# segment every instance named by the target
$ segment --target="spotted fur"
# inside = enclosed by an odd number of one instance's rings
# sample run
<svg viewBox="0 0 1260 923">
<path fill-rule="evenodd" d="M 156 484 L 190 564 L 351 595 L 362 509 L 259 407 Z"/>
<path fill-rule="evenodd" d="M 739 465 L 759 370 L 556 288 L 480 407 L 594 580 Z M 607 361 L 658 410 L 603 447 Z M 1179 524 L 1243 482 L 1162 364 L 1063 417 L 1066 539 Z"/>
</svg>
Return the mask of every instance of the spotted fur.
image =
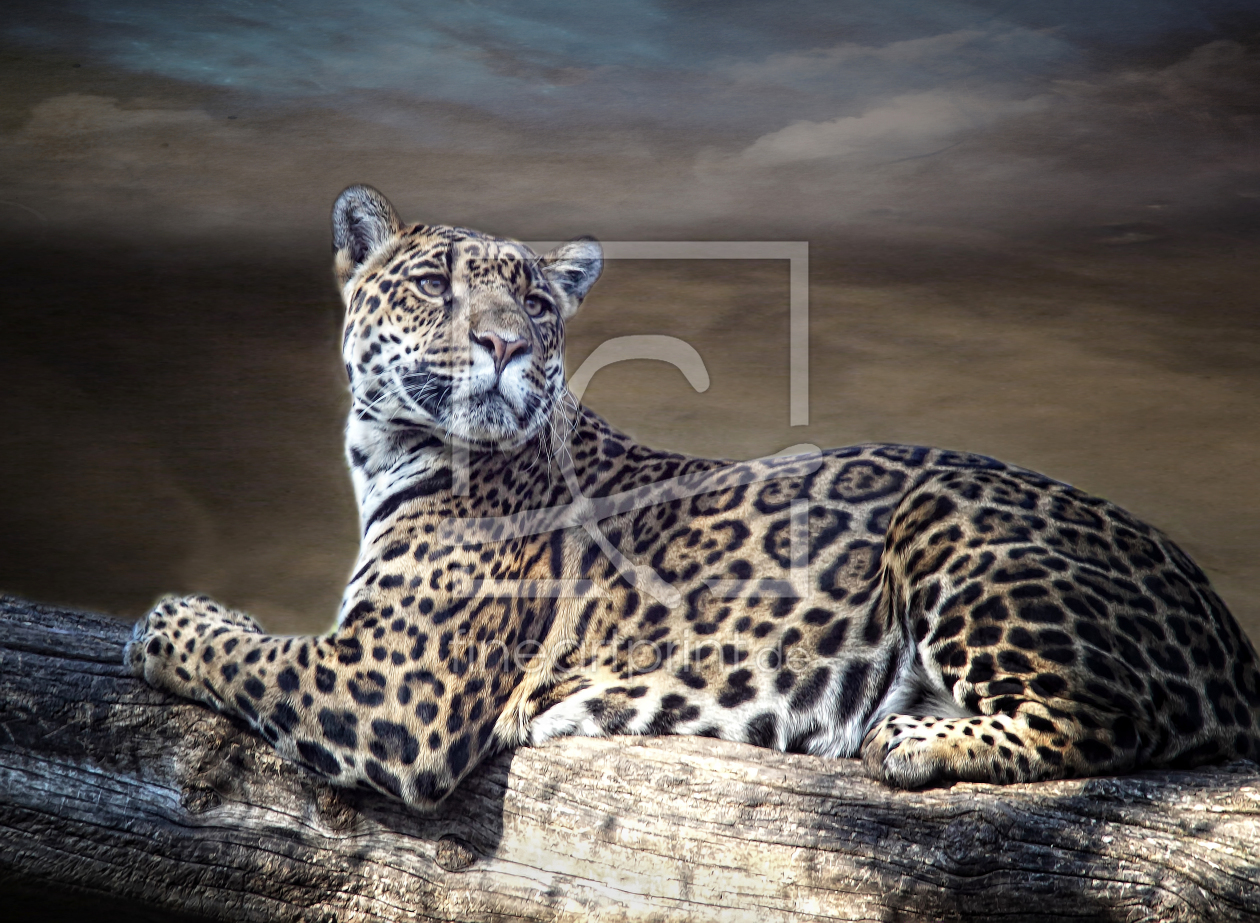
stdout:
<svg viewBox="0 0 1260 923">
<path fill-rule="evenodd" d="M 440 801 L 492 751 L 562 735 L 695 734 L 832 757 L 861 755 L 869 774 L 900 788 L 958 779 L 1013 783 L 1257 755 L 1260 686 L 1254 649 L 1200 571 L 1167 537 L 1112 504 L 1040 475 L 978 455 L 916 446 L 867 445 L 737 464 L 642 447 L 570 398 L 563 375 L 564 327 L 600 273 L 600 247 L 578 239 L 541 258 L 520 244 L 454 226 L 404 225 L 380 193 L 360 185 L 344 192 L 334 208 L 336 270 L 347 307 L 343 352 L 353 400 L 346 445 L 360 510 L 362 546 L 334 628 L 323 636 L 278 637 L 205 597 L 166 598 L 138 624 L 126 661 L 149 682 L 250 721 L 282 754 L 339 785 L 363 785 L 424 809 Z"/>
</svg>

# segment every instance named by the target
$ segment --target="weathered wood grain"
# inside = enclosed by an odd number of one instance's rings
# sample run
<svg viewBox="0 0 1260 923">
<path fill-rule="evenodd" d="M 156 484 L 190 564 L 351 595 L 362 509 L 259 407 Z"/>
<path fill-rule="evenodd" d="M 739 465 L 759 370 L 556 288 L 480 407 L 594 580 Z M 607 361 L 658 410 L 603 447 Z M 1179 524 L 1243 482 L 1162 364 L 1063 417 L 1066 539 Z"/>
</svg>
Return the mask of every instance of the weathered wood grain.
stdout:
<svg viewBox="0 0 1260 923">
<path fill-rule="evenodd" d="M 499 756 L 476 773 L 435 816 L 421 817 L 374 795 L 336 791 L 280 760 L 260 738 L 201 707 L 162 694 L 123 673 L 119 655 L 129 627 L 109 618 L 0 599 L 0 878 L 29 889 L 70 889 L 135 903 L 143 915 L 159 910 L 233 921 L 568 920 L 882 921 L 999 918 L 1004 920 L 1249 921 L 1260 919 L 1260 769 L 1253 764 L 1008 787 L 968 784 L 915 793 L 893 792 L 861 777 L 856 761 L 819 759 L 697 738 L 568 739 Z"/>
</svg>

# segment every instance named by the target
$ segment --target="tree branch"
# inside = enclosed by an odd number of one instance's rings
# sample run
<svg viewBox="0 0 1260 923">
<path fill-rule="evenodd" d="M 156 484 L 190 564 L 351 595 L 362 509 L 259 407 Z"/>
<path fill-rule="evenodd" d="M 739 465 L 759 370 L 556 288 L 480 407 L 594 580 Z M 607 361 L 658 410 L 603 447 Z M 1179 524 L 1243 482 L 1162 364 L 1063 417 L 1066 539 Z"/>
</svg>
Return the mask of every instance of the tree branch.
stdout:
<svg viewBox="0 0 1260 923">
<path fill-rule="evenodd" d="M 129 626 L 105 617 L 0 598 L 0 878 L 25 888 L 76 889 L 154 910 L 235 921 L 568 920 L 963 920 L 991 914 L 1007 920 L 1244 921 L 1260 916 L 1260 769 L 1249 762 L 1191 772 L 1147 772 L 1121 777 L 1009 786 L 966 784 L 914 793 L 891 791 L 862 777 L 855 760 L 828 760 L 697 738 L 566 739 L 501 755 L 474 773 L 434 816 L 421 817 L 380 796 L 335 790 L 279 759 L 264 741 L 228 719 L 150 688 L 122 672 L 119 657 Z"/>
</svg>

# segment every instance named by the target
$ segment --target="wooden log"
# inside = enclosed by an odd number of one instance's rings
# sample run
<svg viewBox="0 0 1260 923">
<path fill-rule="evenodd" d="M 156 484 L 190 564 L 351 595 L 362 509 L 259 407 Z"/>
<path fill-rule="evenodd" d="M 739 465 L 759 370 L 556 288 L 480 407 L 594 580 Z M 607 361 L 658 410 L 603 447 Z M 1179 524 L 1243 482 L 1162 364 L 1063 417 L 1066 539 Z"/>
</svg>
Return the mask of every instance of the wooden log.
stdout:
<svg viewBox="0 0 1260 923">
<path fill-rule="evenodd" d="M 420 816 L 378 795 L 336 790 L 279 759 L 261 737 L 201 707 L 157 691 L 123 673 L 119 657 L 130 626 L 106 617 L 0 598 L 0 879 L 28 894 L 78 892 L 135 908 L 136 920 L 163 913 L 236 921 L 623 921 L 968 920 L 991 915 L 1005 920 L 1252 921 L 1260 919 L 1260 769 L 1248 762 L 1190 772 L 1144 772 L 1122 777 L 1008 786 L 964 784 L 912 793 L 889 790 L 862 777 L 856 760 L 829 760 L 698 738 L 565 739 L 500 755 L 483 766 L 432 816 Z"/>
</svg>

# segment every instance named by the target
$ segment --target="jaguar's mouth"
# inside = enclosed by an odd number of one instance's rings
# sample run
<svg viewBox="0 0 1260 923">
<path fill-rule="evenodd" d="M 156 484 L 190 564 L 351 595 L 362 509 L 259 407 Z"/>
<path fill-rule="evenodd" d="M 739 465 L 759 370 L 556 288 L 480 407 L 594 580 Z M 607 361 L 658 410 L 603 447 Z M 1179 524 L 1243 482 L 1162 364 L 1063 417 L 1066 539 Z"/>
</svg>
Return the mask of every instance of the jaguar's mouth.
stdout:
<svg viewBox="0 0 1260 923">
<path fill-rule="evenodd" d="M 523 442 L 528 435 L 529 419 L 537 401 L 525 399 L 523 407 L 517 407 L 504 390 L 501 382 L 495 381 L 480 390 L 472 391 L 467 383 L 456 382 L 421 371 L 415 371 L 399 377 L 398 382 L 409 403 L 429 418 L 423 423 L 444 432 L 448 438 L 474 446 L 492 445 L 505 447 Z"/>
</svg>

